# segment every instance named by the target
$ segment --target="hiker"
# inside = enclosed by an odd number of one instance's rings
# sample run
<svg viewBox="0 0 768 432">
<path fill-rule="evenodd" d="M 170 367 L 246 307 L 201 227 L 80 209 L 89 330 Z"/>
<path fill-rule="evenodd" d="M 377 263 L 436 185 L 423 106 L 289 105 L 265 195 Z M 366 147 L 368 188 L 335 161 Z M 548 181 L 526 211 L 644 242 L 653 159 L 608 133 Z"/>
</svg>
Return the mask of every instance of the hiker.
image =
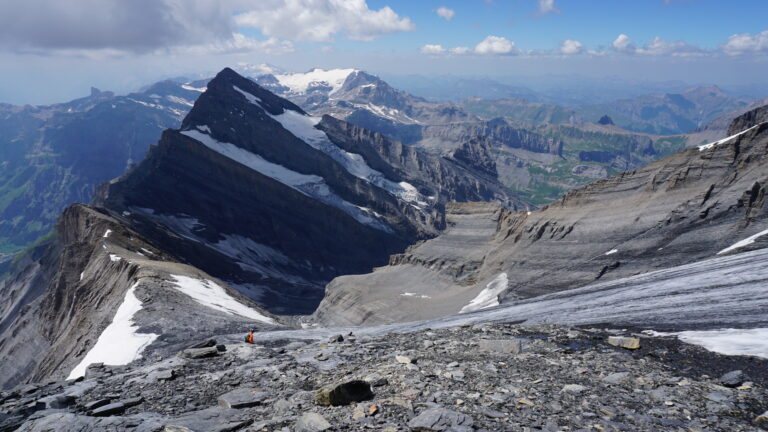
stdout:
<svg viewBox="0 0 768 432">
<path fill-rule="evenodd" d="M 253 344 L 254 342 L 254 332 L 257 330 L 254 328 L 253 327 L 245 337 L 245 342 L 248 343 Z"/>
</svg>

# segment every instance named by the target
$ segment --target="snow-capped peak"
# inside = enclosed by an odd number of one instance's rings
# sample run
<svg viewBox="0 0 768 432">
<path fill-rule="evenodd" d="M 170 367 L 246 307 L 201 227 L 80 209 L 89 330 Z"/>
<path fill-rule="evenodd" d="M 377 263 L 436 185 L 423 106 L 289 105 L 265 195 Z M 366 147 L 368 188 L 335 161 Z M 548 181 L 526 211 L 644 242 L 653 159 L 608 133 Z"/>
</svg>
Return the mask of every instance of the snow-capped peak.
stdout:
<svg viewBox="0 0 768 432">
<path fill-rule="evenodd" d="M 331 88 L 330 95 L 341 89 L 346 79 L 353 73 L 358 71 L 355 69 L 335 69 L 327 70 L 317 68 L 305 73 L 291 73 L 274 75 L 281 85 L 289 88 L 292 93 L 301 94 L 307 92 L 309 88 L 320 85 L 324 85 Z"/>
<path fill-rule="evenodd" d="M 274 75 L 275 74 L 283 73 L 285 71 L 280 68 L 270 64 L 265 63 L 257 64 L 251 64 L 244 62 L 240 62 L 235 68 L 238 72 L 244 75 L 250 75 L 254 76 L 270 74 Z"/>
</svg>

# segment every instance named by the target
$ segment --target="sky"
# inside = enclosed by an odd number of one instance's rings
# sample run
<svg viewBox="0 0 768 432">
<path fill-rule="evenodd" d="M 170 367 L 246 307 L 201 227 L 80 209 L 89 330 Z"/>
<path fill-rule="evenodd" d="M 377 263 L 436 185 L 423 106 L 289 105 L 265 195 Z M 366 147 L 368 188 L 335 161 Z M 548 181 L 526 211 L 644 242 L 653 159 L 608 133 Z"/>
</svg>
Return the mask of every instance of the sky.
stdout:
<svg viewBox="0 0 768 432">
<path fill-rule="evenodd" d="M 71 3 L 58 0 L 0 0 L 0 103 L 37 104 L 60 102 L 88 94 L 91 86 L 124 93 L 167 77 L 210 75 L 224 67 L 242 64 L 271 64 L 292 72 L 316 68 L 354 67 L 378 74 L 449 75 L 513 79 L 554 75 L 596 78 L 617 76 L 631 80 L 666 81 L 721 85 L 766 84 L 768 61 L 768 1 L 762 0 L 240 0 L 81 0 Z"/>
</svg>

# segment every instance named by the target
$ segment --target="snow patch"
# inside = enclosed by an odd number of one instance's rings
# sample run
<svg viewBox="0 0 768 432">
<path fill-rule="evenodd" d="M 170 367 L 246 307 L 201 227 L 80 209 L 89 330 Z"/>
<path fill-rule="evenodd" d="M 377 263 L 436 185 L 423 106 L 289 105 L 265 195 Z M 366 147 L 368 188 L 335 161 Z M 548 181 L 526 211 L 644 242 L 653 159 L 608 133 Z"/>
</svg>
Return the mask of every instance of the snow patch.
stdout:
<svg viewBox="0 0 768 432">
<path fill-rule="evenodd" d="M 405 293 L 401 293 L 400 296 L 407 297 L 411 297 L 425 299 L 430 299 L 431 297 L 427 295 L 420 295 L 415 293 L 407 292 L 403 292 Z"/>
<path fill-rule="evenodd" d="M 160 335 L 150 333 L 142 334 L 136 333 L 138 327 L 134 325 L 133 317 L 142 307 L 142 303 L 135 295 L 135 288 L 139 285 L 138 281 L 126 292 L 124 300 L 118 308 L 112 321 L 101 334 L 95 344 L 77 366 L 69 374 L 68 379 L 74 379 L 85 375 L 86 368 L 93 363 L 103 363 L 109 365 L 125 365 L 141 357 L 141 352 Z"/>
<path fill-rule="evenodd" d="M 172 95 L 168 95 L 167 94 L 166 99 L 171 102 L 174 103 L 191 107 L 194 106 L 194 102 L 188 100 L 177 96 Z"/>
<path fill-rule="evenodd" d="M 768 122 L 763 122 L 754 126 L 743 131 L 725 138 L 714 142 L 698 146 L 699 151 L 707 150 L 714 147 L 728 142 L 764 124 L 768 123 Z"/>
<path fill-rule="evenodd" d="M 508 280 L 507 273 L 501 273 L 495 278 L 468 304 L 461 309 L 459 313 L 465 313 L 485 309 L 499 305 L 498 295 L 499 295 L 508 287 Z"/>
<path fill-rule="evenodd" d="M 258 105 L 262 102 L 261 99 L 254 95 L 241 89 L 238 87 L 233 85 L 234 90 L 235 90 L 244 96 L 250 103 Z"/>
<path fill-rule="evenodd" d="M 206 307 L 223 312 L 230 315 L 236 315 L 269 324 L 276 324 L 274 320 L 264 315 L 260 312 L 241 303 L 227 293 L 223 288 L 212 281 L 177 275 L 171 275 L 177 290 L 187 295 L 200 304 Z"/>
<path fill-rule="evenodd" d="M 292 93 L 306 93 L 310 87 L 323 85 L 331 87 L 329 95 L 333 94 L 341 89 L 348 76 L 357 71 L 354 69 L 339 69 L 325 70 L 316 68 L 309 72 L 304 73 L 278 74 L 274 76 L 279 82 L 282 85 L 289 88 Z"/>
<path fill-rule="evenodd" d="M 110 254 L 110 260 L 113 262 L 117 262 L 121 260 L 122 258 L 114 254 Z"/>
<path fill-rule="evenodd" d="M 380 172 L 371 168 L 360 154 L 348 152 L 335 145 L 323 131 L 315 127 L 321 121 L 321 117 L 314 117 L 290 110 L 285 110 L 281 115 L 269 115 L 295 136 L 308 144 L 312 147 L 326 154 L 340 164 L 351 174 L 389 192 L 402 200 L 424 206 L 428 205 L 421 198 L 416 187 L 406 182 L 396 183 L 388 179 Z"/>
<path fill-rule="evenodd" d="M 180 86 L 182 87 L 180 88 L 191 91 L 201 92 L 201 93 L 206 91 L 207 89 L 207 87 L 194 87 L 184 84 Z"/>
<path fill-rule="evenodd" d="M 717 255 L 721 255 L 732 251 L 749 245 L 754 243 L 758 238 L 768 234 L 768 230 L 764 230 L 754 235 L 740 241 L 718 252 L 717 251 Z"/>
<path fill-rule="evenodd" d="M 673 336 L 677 337 L 684 342 L 700 346 L 710 351 L 726 355 L 754 356 L 768 358 L 768 328 L 757 328 L 753 329 L 724 329 L 701 331 L 686 331 L 670 333 L 666 333 L 647 330 L 642 332 L 652 336 Z"/>
<path fill-rule="evenodd" d="M 111 229 L 107 229 L 104 234 L 103 237 L 104 238 L 108 238 L 109 236 L 112 232 L 112 230 Z"/>
<path fill-rule="evenodd" d="M 605 256 L 611 255 L 616 253 L 619 251 L 616 249 L 612 249 L 610 250 L 603 255 L 607 255 Z"/>
</svg>

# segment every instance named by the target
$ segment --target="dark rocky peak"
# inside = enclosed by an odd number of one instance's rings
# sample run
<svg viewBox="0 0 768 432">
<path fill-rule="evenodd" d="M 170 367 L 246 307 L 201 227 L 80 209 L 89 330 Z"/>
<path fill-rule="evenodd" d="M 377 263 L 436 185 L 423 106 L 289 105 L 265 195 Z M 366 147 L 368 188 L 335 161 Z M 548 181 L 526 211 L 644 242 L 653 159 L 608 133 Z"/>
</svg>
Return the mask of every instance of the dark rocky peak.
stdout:
<svg viewBox="0 0 768 432">
<path fill-rule="evenodd" d="M 734 119 L 731 123 L 728 130 L 728 136 L 733 135 L 763 123 L 768 122 L 768 105 L 766 105 L 747 112 Z"/>
<path fill-rule="evenodd" d="M 614 125 L 614 123 L 611 117 L 607 115 L 603 115 L 598 121 L 597 123 L 603 125 Z"/>
</svg>

